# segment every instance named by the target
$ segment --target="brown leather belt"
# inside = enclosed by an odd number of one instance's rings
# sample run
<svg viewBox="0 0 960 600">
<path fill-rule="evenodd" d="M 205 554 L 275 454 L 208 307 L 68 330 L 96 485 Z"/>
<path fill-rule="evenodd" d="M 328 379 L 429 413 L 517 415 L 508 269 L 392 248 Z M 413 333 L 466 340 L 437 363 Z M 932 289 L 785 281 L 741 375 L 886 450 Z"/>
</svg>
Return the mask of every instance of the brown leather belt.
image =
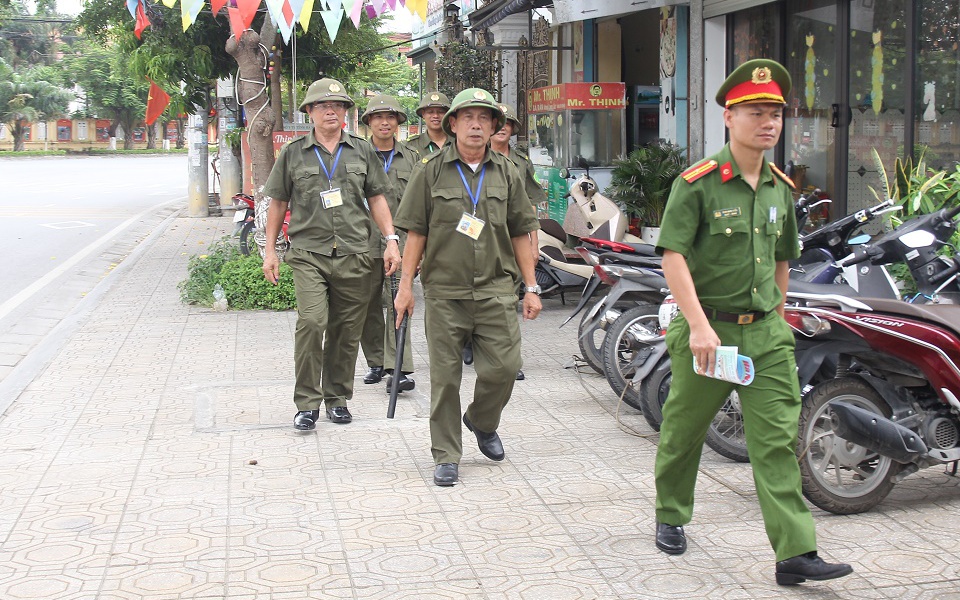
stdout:
<svg viewBox="0 0 960 600">
<path fill-rule="evenodd" d="M 721 311 L 702 305 L 701 306 L 708 319 L 726 322 L 735 323 L 739 325 L 743 325 L 750 324 L 763 318 L 770 313 L 761 311 L 755 311 L 740 313 L 733 313 Z"/>
</svg>

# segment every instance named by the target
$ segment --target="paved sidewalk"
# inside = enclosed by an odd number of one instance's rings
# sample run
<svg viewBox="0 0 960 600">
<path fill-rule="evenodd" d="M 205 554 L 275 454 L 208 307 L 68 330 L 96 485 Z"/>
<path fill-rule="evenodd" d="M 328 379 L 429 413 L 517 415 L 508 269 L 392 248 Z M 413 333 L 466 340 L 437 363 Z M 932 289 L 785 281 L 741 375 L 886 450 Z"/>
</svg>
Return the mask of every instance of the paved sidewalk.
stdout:
<svg viewBox="0 0 960 600">
<path fill-rule="evenodd" d="M 864 515 L 840 517 L 815 511 L 823 555 L 855 564 L 855 575 L 833 582 L 782 589 L 773 583 L 773 558 L 765 537 L 748 465 L 734 464 L 705 449 L 689 552 L 675 558 L 653 548 L 653 467 L 657 437 L 633 409 L 620 407 L 602 376 L 563 367 L 576 351 L 576 326 L 557 329 L 571 308 L 549 299 L 540 320 L 522 324 L 525 381 L 518 382 L 501 428 L 508 459 L 496 464 L 482 457 L 466 430 L 460 484 L 450 489 L 433 486 L 427 421 L 429 384 L 422 320 L 413 321 L 417 390 L 401 395 L 395 420 L 387 420 L 385 387 L 362 385 L 363 359 L 358 362 L 353 424 L 341 427 L 322 420 L 315 432 L 299 433 L 291 428 L 294 313 L 217 311 L 180 304 L 176 284 L 185 277 L 187 259 L 230 230 L 229 218 L 176 219 L 129 260 L 137 261 L 102 281 L 101 300 L 65 339 L 52 362 L 18 395 L 0 419 L 0 598 L 96 599 L 507 598 L 559 600 L 577 598 L 960 598 L 960 519 L 960 482 L 935 468 L 906 479 L 880 507 Z M 472 394 L 472 368 L 466 367 L 465 398 Z"/>
</svg>

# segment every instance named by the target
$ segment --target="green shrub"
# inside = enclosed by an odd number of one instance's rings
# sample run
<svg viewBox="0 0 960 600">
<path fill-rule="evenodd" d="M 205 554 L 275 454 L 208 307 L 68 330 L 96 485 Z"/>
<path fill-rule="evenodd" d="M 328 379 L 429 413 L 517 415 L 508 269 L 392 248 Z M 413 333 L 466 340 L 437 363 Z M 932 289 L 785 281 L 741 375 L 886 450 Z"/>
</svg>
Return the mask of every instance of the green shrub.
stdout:
<svg viewBox="0 0 960 600">
<path fill-rule="evenodd" d="M 243 256 L 234 236 L 225 236 L 211 245 L 206 254 L 192 256 L 188 263 L 188 278 L 178 284 L 181 300 L 186 303 L 211 307 L 214 301 L 213 290 L 218 283 L 224 290 L 229 307 L 237 309 L 264 309 L 285 310 L 296 306 L 291 268 L 281 262 L 279 282 L 276 286 L 266 281 L 262 269 L 262 259 L 257 255 Z"/>
</svg>

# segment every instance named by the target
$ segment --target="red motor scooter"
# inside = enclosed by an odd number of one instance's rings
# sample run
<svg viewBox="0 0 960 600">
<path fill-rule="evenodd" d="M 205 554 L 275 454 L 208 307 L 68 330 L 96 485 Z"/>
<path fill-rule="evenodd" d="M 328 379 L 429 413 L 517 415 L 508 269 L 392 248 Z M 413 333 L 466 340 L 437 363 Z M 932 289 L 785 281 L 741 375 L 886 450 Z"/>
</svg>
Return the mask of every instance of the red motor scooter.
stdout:
<svg viewBox="0 0 960 600">
<path fill-rule="evenodd" d="M 257 246 L 254 236 L 256 232 L 255 215 L 255 202 L 252 196 L 242 193 L 238 193 L 231 198 L 237 207 L 234 218 L 234 222 L 239 229 L 239 240 L 241 253 L 246 256 L 257 250 Z M 283 249 L 289 248 L 289 238 L 287 232 L 290 220 L 290 210 L 287 210 L 282 227 L 281 236 Z M 278 248 L 281 244 L 278 239 Z"/>
<path fill-rule="evenodd" d="M 919 469 L 935 465 L 946 465 L 950 474 L 956 475 L 960 448 L 960 259 L 939 256 L 935 251 L 948 244 L 958 225 L 953 221 L 960 207 L 914 218 L 838 262 L 840 267 L 871 261 L 874 265 L 906 263 L 926 304 L 909 303 L 894 299 L 848 298 L 839 295 L 789 294 L 786 320 L 796 332 L 798 370 L 803 397 L 800 419 L 798 451 L 805 496 L 818 507 L 841 515 L 866 511 L 881 502 L 898 482 Z"/>
</svg>

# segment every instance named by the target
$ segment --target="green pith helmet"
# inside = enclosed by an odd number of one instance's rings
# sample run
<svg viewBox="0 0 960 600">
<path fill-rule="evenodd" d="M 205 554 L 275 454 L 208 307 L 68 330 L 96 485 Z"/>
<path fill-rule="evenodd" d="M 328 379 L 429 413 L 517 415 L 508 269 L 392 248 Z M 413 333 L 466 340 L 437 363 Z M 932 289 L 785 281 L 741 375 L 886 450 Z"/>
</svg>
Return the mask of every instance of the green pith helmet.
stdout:
<svg viewBox="0 0 960 600">
<path fill-rule="evenodd" d="M 435 90 L 424 95 L 416 110 L 416 114 L 421 117 L 422 117 L 424 109 L 433 107 L 440 108 L 447 110 L 450 108 L 450 101 L 446 95 Z"/>
<path fill-rule="evenodd" d="M 299 110 L 305 113 L 309 113 L 309 108 L 314 102 L 329 101 L 333 102 L 337 101 L 345 103 L 348 109 L 356 104 L 346 92 L 344 86 L 337 80 L 330 78 L 325 78 L 314 82 L 310 85 L 304 99 L 300 105 Z"/>
<path fill-rule="evenodd" d="M 513 133 L 517 133 L 521 129 L 521 124 L 512 106 L 507 104 L 500 104 L 499 106 L 505 117 L 506 122 L 513 123 Z"/>
<path fill-rule="evenodd" d="M 360 119 L 364 125 L 369 125 L 369 120 L 371 115 L 378 112 L 392 112 L 397 114 L 398 124 L 403 124 L 407 119 L 406 115 L 398 100 L 391 95 L 381 94 L 370 99 L 367 107 Z"/>
<path fill-rule="evenodd" d="M 496 121 L 496 125 L 494 129 L 494 133 L 502 129 L 505 123 L 505 116 L 500 106 L 495 100 L 490 92 L 479 88 L 468 88 L 457 94 L 453 101 L 452 105 L 442 119 L 442 128 L 449 136 L 455 136 L 449 125 L 449 119 L 459 110 L 464 108 L 475 107 L 489 108 L 493 111 Z"/>
</svg>

